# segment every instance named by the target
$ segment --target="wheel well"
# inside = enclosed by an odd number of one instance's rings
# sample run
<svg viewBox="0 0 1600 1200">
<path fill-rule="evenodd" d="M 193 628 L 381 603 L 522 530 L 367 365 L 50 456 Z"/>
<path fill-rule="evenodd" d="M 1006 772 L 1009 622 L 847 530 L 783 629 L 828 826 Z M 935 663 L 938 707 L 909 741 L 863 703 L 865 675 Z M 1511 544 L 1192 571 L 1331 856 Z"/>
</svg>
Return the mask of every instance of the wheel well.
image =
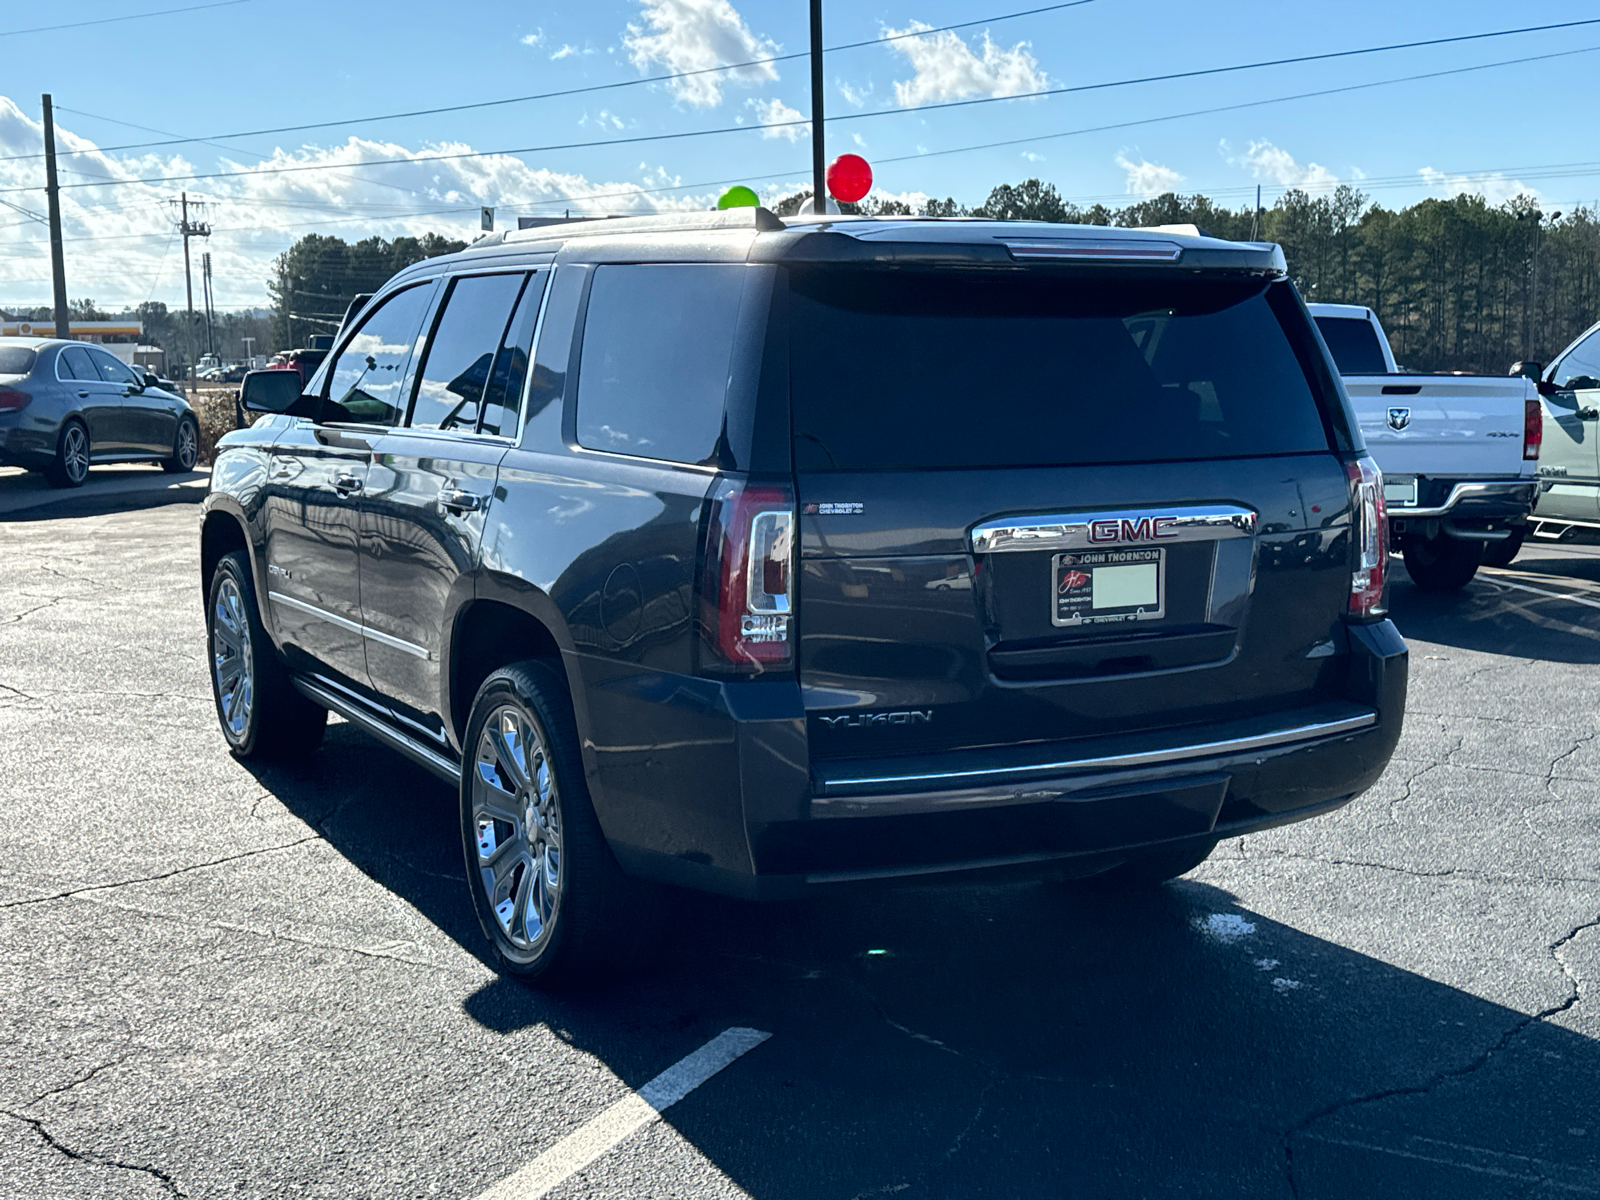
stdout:
<svg viewBox="0 0 1600 1200">
<path fill-rule="evenodd" d="M 248 544 L 243 531 L 235 519 L 224 513 L 213 513 L 207 519 L 202 531 L 202 541 L 201 550 L 202 586 L 208 589 L 213 574 L 221 557 L 235 550 L 248 550 Z"/>
<path fill-rule="evenodd" d="M 565 670 L 558 643 L 545 624 L 519 609 L 494 601 L 476 601 L 468 606 L 458 619 L 451 652 L 451 712 L 457 738 L 464 737 L 468 714 L 479 687 L 492 672 L 511 663 L 534 659 L 547 660 L 565 679 Z"/>
</svg>

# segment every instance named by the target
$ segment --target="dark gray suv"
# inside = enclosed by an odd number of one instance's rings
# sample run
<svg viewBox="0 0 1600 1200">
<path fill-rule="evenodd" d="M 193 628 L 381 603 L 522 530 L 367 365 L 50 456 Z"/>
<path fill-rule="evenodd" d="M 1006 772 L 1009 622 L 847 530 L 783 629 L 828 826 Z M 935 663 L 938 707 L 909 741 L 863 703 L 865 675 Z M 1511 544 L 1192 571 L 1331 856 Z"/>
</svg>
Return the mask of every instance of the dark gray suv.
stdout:
<svg viewBox="0 0 1600 1200">
<path fill-rule="evenodd" d="M 44 472 L 55 486 L 76 487 L 85 482 L 91 465 L 99 463 L 157 462 L 170 471 L 192 471 L 199 452 L 199 424 L 185 398 L 161 387 L 157 377 L 125 363 L 100 347 L 70 340 L 0 337 L 0 463 Z"/>
<path fill-rule="evenodd" d="M 1146 885 L 1194 868 L 1221 839 L 1332 811 L 1375 782 L 1397 742 L 1405 703 L 1406 647 L 1384 615 L 1383 493 L 1321 342 L 1273 247 L 1156 231 L 970 221 L 803 219 L 746 211 L 588 222 L 497 235 L 401 272 L 354 317 L 304 392 L 289 372 L 252 373 L 242 403 L 269 416 L 223 439 L 203 517 L 202 563 L 217 711 L 237 755 L 309 753 L 333 710 L 456 786 L 471 900 L 502 967 L 522 977 L 567 978 L 622 955 L 656 907 L 642 880 L 760 899 L 873 879 L 1041 870 Z"/>
</svg>

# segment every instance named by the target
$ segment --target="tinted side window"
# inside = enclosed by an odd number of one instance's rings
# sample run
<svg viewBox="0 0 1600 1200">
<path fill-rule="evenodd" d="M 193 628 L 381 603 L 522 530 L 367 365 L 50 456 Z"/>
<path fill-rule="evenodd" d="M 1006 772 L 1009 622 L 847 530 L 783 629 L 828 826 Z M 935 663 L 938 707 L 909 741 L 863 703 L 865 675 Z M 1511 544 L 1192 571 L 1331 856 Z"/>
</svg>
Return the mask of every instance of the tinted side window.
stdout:
<svg viewBox="0 0 1600 1200">
<path fill-rule="evenodd" d="M 339 354 L 331 371 L 324 420 L 394 426 L 403 418 L 404 408 L 401 390 L 410 354 L 425 312 L 432 287 L 426 283 L 397 292 L 371 313 Z"/>
<path fill-rule="evenodd" d="M 1578 342 L 1558 363 L 1551 380 L 1558 388 L 1600 388 L 1600 329 Z M 1587 382 L 1583 377 L 1595 382 Z"/>
<path fill-rule="evenodd" d="M 481 432 L 492 435 L 514 436 L 517 430 L 518 411 L 527 375 L 533 336 L 540 303 L 548 273 L 539 272 L 528 279 L 496 356 L 484 398 Z"/>
<path fill-rule="evenodd" d="M 701 463 L 713 458 L 721 433 L 730 362 L 744 277 L 738 265 L 663 264 L 634 266 L 601 266 L 596 271 L 585 320 L 578 381 L 577 420 L 578 442 L 585 447 L 686 463 Z"/>
<path fill-rule="evenodd" d="M 460 277 L 451 282 L 442 312 L 426 350 L 409 424 L 412 428 L 474 430 L 497 350 L 526 276 L 517 274 Z"/>
<path fill-rule="evenodd" d="M 1353 375 L 1384 374 L 1388 369 L 1377 334 L 1367 319 L 1317 316 L 1315 322 L 1332 355 L 1339 373 L 1346 376 Z"/>
<path fill-rule="evenodd" d="M 58 373 L 63 377 L 81 381 L 91 381 L 98 382 L 100 378 L 86 349 L 77 345 L 63 349 Z"/>
<path fill-rule="evenodd" d="M 98 349 L 90 349 L 88 352 L 103 381 L 111 384 L 140 386 L 143 381 L 126 365 L 109 353 Z"/>
</svg>

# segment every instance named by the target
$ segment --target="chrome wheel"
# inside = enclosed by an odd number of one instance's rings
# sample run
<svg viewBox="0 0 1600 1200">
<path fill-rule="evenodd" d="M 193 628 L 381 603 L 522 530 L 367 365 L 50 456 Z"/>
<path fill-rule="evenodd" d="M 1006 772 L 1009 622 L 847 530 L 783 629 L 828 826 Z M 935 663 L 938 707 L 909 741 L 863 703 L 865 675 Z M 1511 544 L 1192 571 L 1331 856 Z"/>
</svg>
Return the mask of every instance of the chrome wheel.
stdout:
<svg viewBox="0 0 1600 1200">
<path fill-rule="evenodd" d="M 187 471 L 192 470 L 198 457 L 198 440 L 195 426 L 189 421 L 180 422 L 177 438 L 175 458 L 180 469 Z"/>
<path fill-rule="evenodd" d="M 235 579 L 225 575 L 218 584 L 211 624 L 211 645 L 213 672 L 220 716 L 230 740 L 236 743 L 242 741 L 249 722 L 254 699 L 254 671 L 249 621 L 244 598 Z"/>
<path fill-rule="evenodd" d="M 519 954 L 531 954 L 548 940 L 558 914 L 563 884 L 561 823 L 556 783 L 545 739 L 535 721 L 517 704 L 502 704 L 490 714 L 479 736 L 471 785 L 471 831 L 475 836 L 479 881 L 503 936 Z"/>
<path fill-rule="evenodd" d="M 89 440 L 86 432 L 81 426 L 74 424 L 68 426 L 62 436 L 61 448 L 62 468 L 68 479 L 75 483 L 81 483 L 86 477 L 89 467 Z"/>
</svg>

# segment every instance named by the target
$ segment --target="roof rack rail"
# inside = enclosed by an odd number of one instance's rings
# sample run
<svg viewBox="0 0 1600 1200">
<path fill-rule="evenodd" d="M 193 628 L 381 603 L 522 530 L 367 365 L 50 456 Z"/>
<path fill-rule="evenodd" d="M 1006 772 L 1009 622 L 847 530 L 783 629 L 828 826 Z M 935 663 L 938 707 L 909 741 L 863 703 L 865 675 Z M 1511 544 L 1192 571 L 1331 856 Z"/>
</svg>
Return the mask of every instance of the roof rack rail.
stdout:
<svg viewBox="0 0 1600 1200">
<path fill-rule="evenodd" d="M 506 241 L 523 241 L 559 236 L 590 236 L 629 232 L 661 232 L 752 229 L 762 232 L 774 232 L 786 228 L 782 220 L 766 208 L 752 206 L 722 210 L 673 212 L 647 215 L 607 214 L 603 216 L 518 217 L 518 230 L 505 232 Z"/>
</svg>

